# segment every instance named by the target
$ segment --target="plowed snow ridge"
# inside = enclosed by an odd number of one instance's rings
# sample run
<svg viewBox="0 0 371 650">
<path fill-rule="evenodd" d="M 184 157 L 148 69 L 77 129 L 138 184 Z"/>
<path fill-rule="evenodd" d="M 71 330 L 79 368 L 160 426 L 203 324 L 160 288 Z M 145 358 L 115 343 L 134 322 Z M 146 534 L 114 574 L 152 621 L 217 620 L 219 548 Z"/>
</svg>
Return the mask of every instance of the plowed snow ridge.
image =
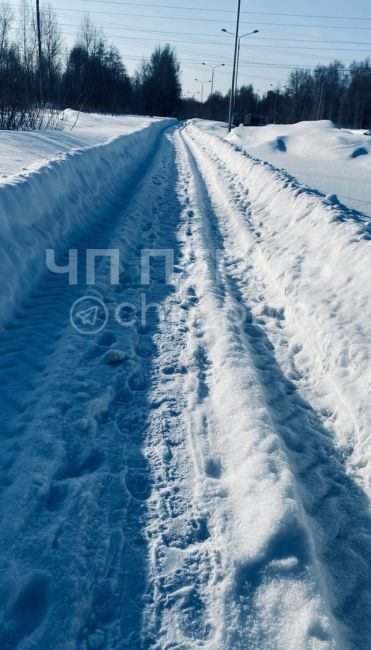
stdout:
<svg viewBox="0 0 371 650">
<path fill-rule="evenodd" d="M 370 647 L 370 555 L 368 434 L 370 381 L 369 240 L 367 226 L 360 216 L 299 185 L 292 177 L 252 158 L 225 141 L 190 124 L 183 126 L 163 121 L 64 164 L 52 166 L 42 177 L 0 193 L 0 211 L 24 199 L 36 206 L 41 191 L 59 190 L 50 197 L 50 210 L 40 213 L 37 228 L 23 226 L 30 249 L 24 257 L 9 247 L 22 219 L 10 225 L 3 211 L 3 222 L 9 229 L 3 245 L 11 288 L 4 287 L 0 344 L 1 446 L 1 564 L 0 647 L 6 649 L 196 650 L 353 650 Z M 120 285 L 110 285 L 107 259 L 99 265 L 95 287 L 84 287 L 85 268 L 81 267 L 78 285 L 69 286 L 67 276 L 42 271 L 46 247 L 56 246 L 58 262 L 65 264 L 70 247 L 76 250 L 117 248 L 121 257 Z M 105 303 L 109 321 L 97 336 L 82 335 L 71 325 L 70 308 L 77 299 L 87 295 Z M 142 249 L 174 252 L 174 266 L 168 283 L 162 257 L 152 258 L 149 285 L 141 283 Z"/>
</svg>

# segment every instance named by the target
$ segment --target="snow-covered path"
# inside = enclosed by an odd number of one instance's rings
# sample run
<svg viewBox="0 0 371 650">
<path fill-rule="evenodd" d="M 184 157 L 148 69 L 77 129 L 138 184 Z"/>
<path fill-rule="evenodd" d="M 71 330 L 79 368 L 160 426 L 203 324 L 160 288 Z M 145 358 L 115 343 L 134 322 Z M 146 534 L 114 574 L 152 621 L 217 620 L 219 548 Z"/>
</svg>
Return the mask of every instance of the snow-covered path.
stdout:
<svg viewBox="0 0 371 650">
<path fill-rule="evenodd" d="M 1 648 L 39 649 L 212 650 L 350 650 L 370 648 L 371 575 L 366 446 L 368 406 L 366 303 L 361 290 L 362 312 L 348 346 L 341 334 L 346 311 L 345 289 L 336 263 L 326 276 L 335 293 L 323 292 L 329 313 L 312 311 L 306 273 L 307 258 L 312 260 L 309 278 L 317 264 L 308 233 L 320 211 L 333 210 L 317 197 L 304 197 L 283 178 L 191 125 L 165 129 L 147 155 L 135 183 L 121 191 L 110 188 L 95 226 L 68 243 L 83 259 L 86 249 L 119 249 L 121 258 L 121 284 L 111 285 L 107 258 L 98 266 L 96 287 L 84 287 L 85 267 L 80 266 L 80 283 L 70 287 L 67 275 L 45 273 L 0 336 L 1 455 Z M 105 303 L 109 321 L 97 336 L 83 335 L 71 325 L 70 310 L 75 301 L 86 295 Z M 289 193 L 290 224 L 308 214 L 302 237 L 302 250 L 289 253 L 291 230 L 283 241 L 262 175 L 271 176 L 271 194 Z M 345 240 L 352 243 L 351 257 L 362 270 L 364 245 L 370 243 L 343 214 L 342 261 L 347 259 Z M 150 281 L 143 283 L 143 254 L 151 250 Z M 56 256 L 61 265 L 68 258 L 63 245 Z M 171 275 L 166 278 L 164 256 L 172 261 Z M 335 364 L 338 353 L 349 360 L 348 366 Z M 330 315 L 335 299 L 340 303 L 336 314 Z M 295 285 L 303 294 L 299 305 Z M 339 344 L 331 349 L 331 335 Z"/>
</svg>

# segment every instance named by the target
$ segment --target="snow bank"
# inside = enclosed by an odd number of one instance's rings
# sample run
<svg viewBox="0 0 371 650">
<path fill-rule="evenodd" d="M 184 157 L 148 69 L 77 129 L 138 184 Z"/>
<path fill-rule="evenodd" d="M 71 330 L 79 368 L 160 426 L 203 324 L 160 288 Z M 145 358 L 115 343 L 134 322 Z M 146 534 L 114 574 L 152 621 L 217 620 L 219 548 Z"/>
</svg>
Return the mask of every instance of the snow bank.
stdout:
<svg viewBox="0 0 371 650">
<path fill-rule="evenodd" d="M 9 182 L 9 176 L 37 170 L 52 159 L 62 156 L 69 152 L 99 144 L 106 143 L 113 138 L 140 130 L 147 124 L 160 120 L 162 118 L 144 118 L 140 116 L 109 116 L 97 114 L 80 113 L 67 108 L 60 116 L 60 130 L 32 131 L 0 131 L 0 183 Z"/>
<path fill-rule="evenodd" d="M 361 132 L 353 132 L 338 128 L 331 121 L 323 120 L 286 125 L 274 124 L 263 127 L 241 127 L 234 129 L 228 139 L 234 144 L 242 148 L 249 153 L 278 167 L 283 168 L 298 178 L 300 182 L 316 188 L 325 194 L 336 193 L 341 201 L 353 208 L 371 216 L 371 138 L 367 137 Z M 222 123 L 198 121 L 198 126 L 216 135 L 226 137 L 226 125 Z"/>
<path fill-rule="evenodd" d="M 259 262 L 262 273 L 279 293 L 281 304 L 275 307 L 284 309 L 285 314 L 305 341 L 312 357 L 306 362 L 328 379 L 337 402 L 334 427 L 339 447 L 349 463 L 349 469 L 361 479 L 366 490 L 371 493 L 370 454 L 368 441 L 369 419 L 369 397 L 371 390 L 370 352 L 371 346 L 371 312 L 370 289 L 371 284 L 370 251 L 371 230 L 368 219 L 340 204 L 334 196 L 323 197 L 316 191 L 302 185 L 287 173 L 250 156 L 221 138 L 199 128 L 193 123 L 188 128 L 190 135 L 205 148 L 219 167 L 229 171 L 231 179 L 236 178 L 249 198 L 252 215 L 252 226 L 259 239 Z"/>
<path fill-rule="evenodd" d="M 154 149 L 159 135 L 175 120 L 143 120 L 139 122 L 137 118 L 129 132 L 114 136 L 111 130 L 102 131 L 99 137 L 106 140 L 99 144 L 67 151 L 38 168 L 10 178 L 0 185 L 0 253 L 2 261 L 3 281 L 0 302 L 0 323 L 4 323 L 10 316 L 12 310 L 27 293 L 36 276 L 45 269 L 45 250 L 49 248 L 68 249 L 69 239 L 73 233 L 74 241 L 79 234 L 89 229 L 104 212 L 103 207 L 118 190 L 129 190 L 141 168 Z M 55 134 L 48 134 L 49 139 L 53 140 Z M 116 124 L 115 129 L 124 129 Z"/>
</svg>

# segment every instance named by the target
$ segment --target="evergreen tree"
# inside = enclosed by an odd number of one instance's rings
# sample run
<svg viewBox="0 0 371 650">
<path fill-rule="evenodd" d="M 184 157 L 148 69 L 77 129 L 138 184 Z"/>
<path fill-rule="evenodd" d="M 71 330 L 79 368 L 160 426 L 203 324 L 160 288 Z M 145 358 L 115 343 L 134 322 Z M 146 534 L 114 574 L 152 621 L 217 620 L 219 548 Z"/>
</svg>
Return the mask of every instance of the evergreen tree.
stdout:
<svg viewBox="0 0 371 650">
<path fill-rule="evenodd" d="M 164 47 L 158 47 L 151 56 L 149 61 L 143 61 L 137 82 L 140 99 L 140 106 L 141 112 L 152 115 L 165 116 L 175 116 L 180 108 L 181 100 L 180 68 L 174 51 L 169 44 Z"/>
</svg>

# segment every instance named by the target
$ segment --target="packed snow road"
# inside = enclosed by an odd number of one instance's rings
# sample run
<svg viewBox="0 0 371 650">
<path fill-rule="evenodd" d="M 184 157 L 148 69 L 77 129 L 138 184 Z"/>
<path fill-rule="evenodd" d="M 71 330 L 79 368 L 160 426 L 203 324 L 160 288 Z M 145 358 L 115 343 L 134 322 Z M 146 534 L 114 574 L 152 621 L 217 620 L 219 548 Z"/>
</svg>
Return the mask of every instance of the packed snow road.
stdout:
<svg viewBox="0 0 371 650">
<path fill-rule="evenodd" d="M 359 317 L 353 316 L 354 333 L 349 331 L 348 295 L 354 288 L 334 252 L 327 257 L 322 282 L 318 281 L 329 228 L 347 271 L 364 269 L 368 227 L 349 211 L 338 215 L 337 207 L 266 165 L 255 161 L 225 142 L 190 125 L 163 125 L 131 184 L 108 188 L 98 205 L 94 219 L 73 238 L 56 246 L 55 261 L 61 266 L 68 263 L 68 250 L 77 251 L 78 277 L 49 270 L 34 279 L 32 290 L 6 324 L 0 338 L 1 424 L 1 648 L 160 650 L 313 650 L 370 648 L 370 538 L 366 448 L 369 399 L 367 286 L 358 289 Z M 93 283 L 86 285 L 88 251 L 101 251 Z M 121 280 L 117 281 L 107 251 L 119 251 Z"/>
</svg>

